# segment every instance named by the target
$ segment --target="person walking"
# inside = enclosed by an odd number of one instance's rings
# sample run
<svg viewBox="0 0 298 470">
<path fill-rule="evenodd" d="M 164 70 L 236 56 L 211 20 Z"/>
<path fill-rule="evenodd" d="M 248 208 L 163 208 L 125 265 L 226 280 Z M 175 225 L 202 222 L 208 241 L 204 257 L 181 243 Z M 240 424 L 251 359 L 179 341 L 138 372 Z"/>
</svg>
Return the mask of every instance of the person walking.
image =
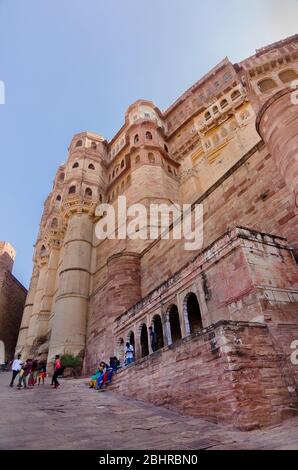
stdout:
<svg viewBox="0 0 298 470">
<path fill-rule="evenodd" d="M 58 381 L 58 377 L 63 371 L 61 364 L 60 356 L 56 354 L 55 358 L 54 369 L 54 373 L 52 379 L 52 385 L 54 389 L 58 388 L 60 384 Z"/>
<path fill-rule="evenodd" d="M 19 375 L 19 380 L 17 388 L 20 389 L 22 388 L 22 383 L 24 389 L 28 387 L 27 386 L 26 380 L 28 375 L 30 374 L 32 365 L 32 361 L 31 359 L 27 359 L 25 363 L 25 364 L 22 365 Z"/>
<path fill-rule="evenodd" d="M 16 359 L 13 361 L 12 366 L 12 378 L 10 383 L 10 387 L 13 387 L 14 381 L 16 377 L 19 373 L 21 369 L 23 363 L 21 360 L 21 354 L 18 354 Z"/>
</svg>

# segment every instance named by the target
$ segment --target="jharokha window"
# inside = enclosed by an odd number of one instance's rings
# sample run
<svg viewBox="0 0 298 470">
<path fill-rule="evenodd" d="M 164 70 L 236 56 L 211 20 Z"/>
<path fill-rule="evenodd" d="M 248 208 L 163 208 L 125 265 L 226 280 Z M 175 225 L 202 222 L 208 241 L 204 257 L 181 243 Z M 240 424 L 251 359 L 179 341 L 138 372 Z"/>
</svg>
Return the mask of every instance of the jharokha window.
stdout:
<svg viewBox="0 0 298 470">
<path fill-rule="evenodd" d="M 76 191 L 76 186 L 71 186 L 69 189 L 68 193 L 70 194 L 74 194 Z"/>
<path fill-rule="evenodd" d="M 86 196 L 91 197 L 92 197 L 92 192 L 91 188 L 86 188 L 85 193 Z"/>
</svg>

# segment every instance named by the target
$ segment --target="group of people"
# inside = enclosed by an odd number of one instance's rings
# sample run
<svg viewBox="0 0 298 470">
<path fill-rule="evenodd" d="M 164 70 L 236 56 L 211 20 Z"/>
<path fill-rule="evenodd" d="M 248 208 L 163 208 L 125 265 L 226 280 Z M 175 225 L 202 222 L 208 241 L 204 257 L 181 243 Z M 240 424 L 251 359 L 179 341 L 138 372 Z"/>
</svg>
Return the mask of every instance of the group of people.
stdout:
<svg viewBox="0 0 298 470">
<path fill-rule="evenodd" d="M 44 384 L 47 376 L 47 365 L 46 361 L 41 361 L 29 359 L 23 362 L 19 353 L 17 357 L 13 362 L 11 367 L 12 373 L 12 378 L 10 383 L 10 387 L 14 386 L 15 379 L 18 377 L 18 381 L 17 388 L 31 388 L 38 384 Z M 116 356 L 110 357 L 109 364 L 101 361 L 94 375 L 89 379 L 89 387 L 100 391 L 104 385 L 108 385 L 111 381 L 113 374 L 117 372 L 117 370 L 134 362 L 135 358 L 134 347 L 130 342 L 127 342 L 125 348 L 123 365 Z M 61 363 L 60 356 L 56 354 L 54 365 L 54 371 L 51 384 L 54 389 L 59 387 L 58 377 L 63 374 L 64 369 Z M 156 350 L 157 344 L 155 332 L 150 332 L 151 344 L 153 351 Z"/>
<path fill-rule="evenodd" d="M 101 390 L 104 385 L 108 385 L 111 381 L 113 373 L 117 371 L 118 365 L 119 360 L 115 357 L 111 357 L 109 362 L 111 363 L 107 364 L 103 361 L 100 362 L 98 367 L 94 375 L 92 375 L 89 381 L 89 386 L 90 388 L 94 388 L 96 390 Z M 120 367 L 120 362 L 119 365 Z"/>
<path fill-rule="evenodd" d="M 18 382 L 17 387 L 18 389 L 30 387 L 34 387 L 34 385 L 38 383 L 38 385 L 43 384 L 46 378 L 47 366 L 45 361 L 38 362 L 37 360 L 27 359 L 24 363 L 21 359 L 21 354 L 18 354 L 17 358 L 13 361 L 11 369 L 12 369 L 12 378 L 10 383 L 10 387 L 13 387 L 15 379 L 16 379 L 18 375 Z"/>
<path fill-rule="evenodd" d="M 109 364 L 108 364 L 103 361 L 100 362 L 95 374 L 90 377 L 89 383 L 89 387 L 99 391 L 102 390 L 103 386 L 107 386 L 111 382 L 113 374 L 123 367 L 124 367 L 130 364 L 134 361 L 134 349 L 133 345 L 128 342 L 126 344 L 124 355 L 124 361 L 122 365 L 119 360 L 116 356 L 110 357 Z"/>
<path fill-rule="evenodd" d="M 44 384 L 47 376 L 47 365 L 46 361 L 41 361 L 29 359 L 23 362 L 19 353 L 17 357 L 13 362 L 11 367 L 12 373 L 12 378 L 10 383 L 10 387 L 14 386 L 15 379 L 18 377 L 17 389 L 26 388 L 31 388 L 38 384 Z M 61 364 L 60 356 L 56 354 L 54 366 L 54 371 L 51 384 L 53 388 L 58 388 L 59 385 L 58 378 L 63 372 L 63 368 Z"/>
</svg>

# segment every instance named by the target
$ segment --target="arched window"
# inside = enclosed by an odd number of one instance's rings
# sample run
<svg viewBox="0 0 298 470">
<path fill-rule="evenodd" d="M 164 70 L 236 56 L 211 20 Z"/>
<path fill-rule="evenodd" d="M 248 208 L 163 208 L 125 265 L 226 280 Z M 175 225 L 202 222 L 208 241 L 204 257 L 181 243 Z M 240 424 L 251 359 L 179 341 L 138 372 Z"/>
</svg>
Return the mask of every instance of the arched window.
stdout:
<svg viewBox="0 0 298 470">
<path fill-rule="evenodd" d="M 98 148 L 97 147 L 96 143 L 94 142 L 91 143 L 91 148 L 94 149 Z"/>
<path fill-rule="evenodd" d="M 134 137 L 134 144 L 137 144 L 139 141 L 139 136 L 137 133 Z"/>
<path fill-rule="evenodd" d="M 219 138 L 218 134 L 215 134 L 212 139 L 212 140 L 215 145 L 218 144 L 220 139 Z"/>
<path fill-rule="evenodd" d="M 228 101 L 225 99 L 223 99 L 220 103 L 221 108 L 223 109 L 227 107 L 228 105 Z"/>
<path fill-rule="evenodd" d="M 298 79 L 298 75 L 294 70 L 290 69 L 286 70 L 285 70 L 279 73 L 279 76 L 280 80 L 284 83 L 288 83 Z"/>
<path fill-rule="evenodd" d="M 197 298 L 197 297 L 194 293 L 190 293 L 186 298 L 186 311 L 189 324 L 190 333 L 192 333 L 196 330 L 203 328 L 201 314 L 199 304 Z"/>
<path fill-rule="evenodd" d="M 58 222 L 57 218 L 53 218 L 52 222 L 51 223 L 51 228 L 57 228 L 58 226 Z"/>
<path fill-rule="evenodd" d="M 211 115 L 210 112 L 206 112 L 208 113 L 205 113 L 205 120 L 207 121 L 211 119 Z"/>
<path fill-rule="evenodd" d="M 121 163 L 121 168 L 124 168 L 124 160 L 122 160 Z"/>
<path fill-rule="evenodd" d="M 133 346 L 133 347 L 135 351 L 135 339 L 134 332 L 131 331 L 128 335 L 127 339 L 129 343 Z"/>
<path fill-rule="evenodd" d="M 154 316 L 153 321 L 153 331 L 155 332 L 156 336 L 157 345 L 157 349 L 160 349 L 164 347 L 163 329 L 160 314 L 159 316 L 158 314 Z"/>
<path fill-rule="evenodd" d="M 168 165 L 168 172 L 171 173 L 172 173 L 172 169 L 171 166 Z"/>
<path fill-rule="evenodd" d="M 100 193 L 99 198 L 100 203 L 102 203 L 102 195 Z"/>
<path fill-rule="evenodd" d="M 276 82 L 270 78 L 266 78 L 262 80 L 258 83 L 259 90 L 263 93 L 267 92 L 273 89 L 278 86 L 277 85 Z"/>
<path fill-rule="evenodd" d="M 227 136 L 228 134 L 228 130 L 227 132 L 226 128 L 223 127 L 221 131 L 221 135 L 223 138 Z"/>
<path fill-rule="evenodd" d="M 172 305 L 169 312 L 169 318 L 170 328 L 172 343 L 182 338 L 178 309 L 176 305 Z"/>
<path fill-rule="evenodd" d="M 95 167 L 92 163 L 88 165 L 88 169 L 93 170 L 95 170 Z"/>
<path fill-rule="evenodd" d="M 56 200 L 57 201 L 61 201 L 61 195 L 57 195 Z"/>
<path fill-rule="evenodd" d="M 89 188 L 86 188 L 85 193 L 86 196 L 91 197 L 92 197 L 92 192 L 91 188 L 87 187 Z"/>
<path fill-rule="evenodd" d="M 79 163 L 77 162 L 75 162 L 72 167 L 74 169 L 79 167 Z"/>
<path fill-rule="evenodd" d="M 152 133 L 150 131 L 146 131 L 146 139 L 148 140 L 152 140 Z"/>
<path fill-rule="evenodd" d="M 76 191 L 76 185 L 75 187 L 74 185 L 70 187 L 68 193 L 70 194 L 74 194 Z"/>
<path fill-rule="evenodd" d="M 148 336 L 147 328 L 146 324 L 143 324 L 141 328 L 140 338 L 141 348 L 141 357 L 145 357 L 149 355 Z"/>
<path fill-rule="evenodd" d="M 112 175 L 113 179 L 115 175 L 115 170 L 113 170 Z"/>
<path fill-rule="evenodd" d="M 167 153 L 169 152 L 168 148 L 166 144 L 164 144 L 164 148 Z"/>
<path fill-rule="evenodd" d="M 154 154 L 150 152 L 148 155 L 148 159 L 150 163 L 155 163 L 155 158 Z"/>
<path fill-rule="evenodd" d="M 231 95 L 232 102 L 233 101 L 234 101 L 240 97 L 241 95 L 240 91 L 239 90 L 235 90 Z"/>
<path fill-rule="evenodd" d="M 78 147 L 82 146 L 82 140 L 78 140 L 76 143 L 76 147 Z"/>
<path fill-rule="evenodd" d="M 135 163 L 138 164 L 140 161 L 140 157 L 138 154 L 135 159 Z"/>
<path fill-rule="evenodd" d="M 40 253 L 41 255 L 45 253 L 46 250 L 45 245 L 42 245 L 40 251 Z"/>
<path fill-rule="evenodd" d="M 212 110 L 214 115 L 216 115 L 220 112 L 219 111 L 217 106 L 213 106 Z"/>
</svg>

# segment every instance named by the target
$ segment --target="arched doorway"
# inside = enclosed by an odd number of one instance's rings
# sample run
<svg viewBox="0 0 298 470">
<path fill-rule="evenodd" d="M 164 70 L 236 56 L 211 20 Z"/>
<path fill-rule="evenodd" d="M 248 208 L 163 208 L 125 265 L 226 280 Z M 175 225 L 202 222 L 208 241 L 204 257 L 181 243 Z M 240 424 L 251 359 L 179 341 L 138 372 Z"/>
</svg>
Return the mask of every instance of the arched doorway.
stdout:
<svg viewBox="0 0 298 470">
<path fill-rule="evenodd" d="M 141 346 L 141 357 L 145 357 L 149 355 L 148 336 L 147 327 L 144 323 L 141 328 L 140 340 Z"/>
<path fill-rule="evenodd" d="M 0 365 L 4 364 L 5 362 L 5 346 L 3 341 L 1 339 L 0 342 Z"/>
<path fill-rule="evenodd" d="M 203 327 L 200 309 L 197 297 L 194 293 L 189 293 L 186 299 L 186 309 L 189 326 L 190 333 L 192 333 L 196 330 L 204 328 Z"/>
<path fill-rule="evenodd" d="M 179 314 L 178 309 L 176 305 L 172 305 L 172 306 L 169 311 L 169 318 L 170 328 L 172 343 L 182 338 L 180 322 Z"/>
<path fill-rule="evenodd" d="M 133 347 L 135 351 L 135 339 L 134 332 L 131 331 L 128 335 L 128 341 Z"/>
<path fill-rule="evenodd" d="M 157 350 L 162 348 L 164 347 L 163 328 L 161 318 L 158 314 L 154 316 L 153 321 L 153 329 L 156 334 L 157 346 Z"/>
</svg>

